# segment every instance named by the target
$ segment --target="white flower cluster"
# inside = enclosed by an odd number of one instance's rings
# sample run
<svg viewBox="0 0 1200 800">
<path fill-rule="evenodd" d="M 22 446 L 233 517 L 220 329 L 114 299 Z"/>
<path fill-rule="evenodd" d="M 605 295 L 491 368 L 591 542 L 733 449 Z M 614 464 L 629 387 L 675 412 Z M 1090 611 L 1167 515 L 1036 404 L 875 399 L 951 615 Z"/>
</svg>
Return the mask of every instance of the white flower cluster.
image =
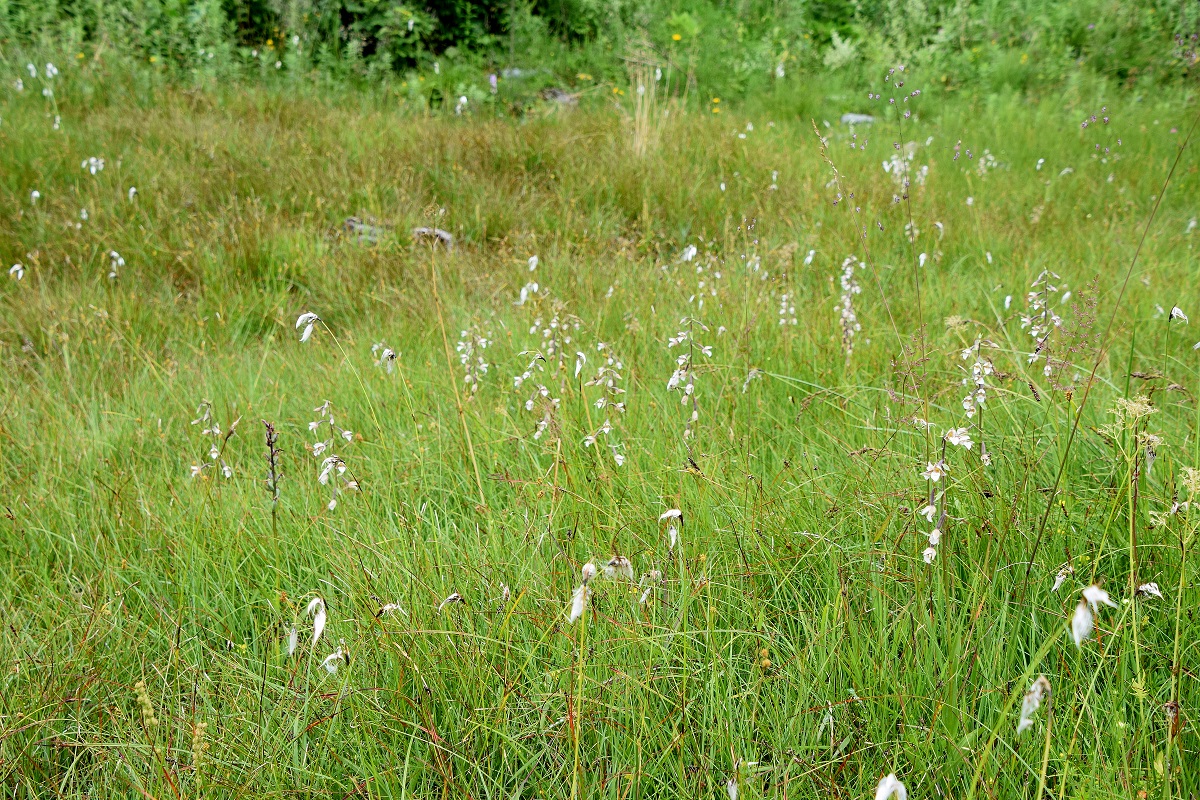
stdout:
<svg viewBox="0 0 1200 800">
<path fill-rule="evenodd" d="M 667 391 L 682 390 L 681 404 L 687 405 L 690 401 L 692 410 L 685 428 L 684 435 L 685 440 L 694 437 L 694 426 L 698 419 L 698 406 L 695 394 L 694 371 L 694 359 L 697 351 L 710 359 L 713 353 L 711 345 L 700 344 L 695 339 L 695 328 L 708 332 L 708 328 L 698 320 L 683 318 L 680 323 L 682 330 L 668 341 L 668 348 L 687 347 L 676 359 L 676 367 L 667 384 Z"/>
<path fill-rule="evenodd" d="M 721 280 L 722 274 L 720 270 L 713 270 L 710 278 L 705 276 L 709 268 L 702 264 L 697 264 L 696 269 L 697 280 L 695 292 L 689 297 L 688 302 L 696 305 L 697 309 L 703 309 L 707 297 L 715 299 L 717 295 L 717 281 Z"/>
<path fill-rule="evenodd" d="M 967 361 L 973 360 L 970 367 L 970 374 L 962 379 L 962 385 L 967 387 L 967 392 L 962 401 L 962 405 L 968 418 L 974 417 L 978 410 L 986 404 L 988 387 L 987 379 L 993 372 L 993 366 L 990 360 L 980 354 L 980 348 L 983 341 L 977 338 L 971 346 L 964 349 L 961 353 L 962 360 Z"/>
<path fill-rule="evenodd" d="M 1026 298 L 1028 313 L 1021 315 L 1021 328 L 1030 328 L 1030 334 L 1036 342 L 1034 351 L 1028 355 L 1028 363 L 1032 364 L 1039 359 L 1053 330 L 1061 326 L 1063 321 L 1051 305 L 1051 295 L 1059 292 L 1060 288 L 1050 282 L 1060 280 L 1060 276 L 1050 270 L 1043 270 L 1031 285 L 1031 289 Z M 1064 302 L 1069 299 L 1070 293 L 1064 285 L 1060 301 Z M 1051 372 L 1051 366 L 1048 362 L 1043 369 L 1044 375 L 1049 376 Z"/>
<path fill-rule="evenodd" d="M 620 372 L 624 367 L 623 363 L 612 353 L 609 345 L 603 342 L 598 342 L 596 348 L 604 360 L 597 369 L 596 375 L 583 385 L 588 386 L 599 386 L 603 394 L 592 404 L 599 410 L 610 409 L 621 415 L 625 412 L 625 403 L 618 398 L 627 391 L 618 385 L 622 378 Z M 609 419 L 605 419 L 603 425 L 594 433 L 584 439 L 585 447 L 595 444 L 601 434 L 607 438 L 612 429 Z M 608 445 L 617 466 L 622 466 L 626 457 L 620 452 L 622 445 L 618 442 L 609 441 Z M 582 368 L 585 359 L 581 352 L 577 361 L 577 374 Z"/>
<path fill-rule="evenodd" d="M 789 325 L 796 326 L 798 323 L 794 301 L 794 296 L 789 293 L 785 292 L 780 295 L 779 317 L 778 321 L 779 325 Z"/>
<path fill-rule="evenodd" d="M 854 296 L 861 293 L 861 287 L 855 278 L 855 269 L 861 262 L 854 256 L 849 256 L 843 261 L 840 282 L 842 292 L 837 307 L 842 333 L 842 345 L 848 362 L 853 352 L 854 337 L 861 329 L 861 325 L 858 321 L 853 305 Z"/>
<path fill-rule="evenodd" d="M 335 421 L 332 404 L 327 399 L 322 405 L 312 409 L 319 414 L 318 419 L 309 423 L 309 430 L 320 436 L 321 427 L 325 427 L 326 437 L 315 442 L 311 447 L 314 457 L 322 458 L 318 480 L 320 484 L 329 486 L 331 490 L 331 498 L 326 507 L 331 511 L 335 508 L 341 491 L 357 491 L 359 487 L 356 480 L 344 477 L 347 467 L 343 459 L 334 453 L 334 448 L 340 439 L 347 443 L 352 442 L 355 435 L 350 430 L 340 427 Z M 342 480 L 343 486 L 339 488 L 338 479 Z"/>
<path fill-rule="evenodd" d="M 211 401 L 204 399 L 197 408 L 198 418 L 191 421 L 191 425 L 204 425 L 201 435 L 209 438 L 209 461 L 191 466 L 191 478 L 199 477 L 209 466 L 218 466 L 222 475 L 227 479 L 232 477 L 232 469 L 223 457 L 224 444 L 231 435 L 236 427 L 236 422 L 232 425 L 228 433 L 222 431 L 220 424 L 213 415 L 213 407 Z"/>
<path fill-rule="evenodd" d="M 460 339 L 456 345 L 456 350 L 464 370 L 464 382 L 468 385 L 470 393 L 474 395 L 478 390 L 481 378 L 486 374 L 490 366 L 484 356 L 484 351 L 491 343 L 487 337 L 481 333 L 477 325 L 472 325 L 469 329 L 461 331 Z"/>
<path fill-rule="evenodd" d="M 519 355 L 532 357 L 522 374 L 514 377 L 513 381 L 514 389 L 519 390 L 536 375 L 540 378 L 534 382 L 534 390 L 524 403 L 525 410 L 531 412 L 540 407 L 543 416 L 537 423 L 534 434 L 534 439 L 540 439 L 553 422 L 554 412 L 560 407 L 560 399 L 552 396 L 550 390 L 541 379 L 548 359 L 539 351 L 524 351 Z"/>
<path fill-rule="evenodd" d="M 923 186 L 926 182 L 929 171 L 929 165 L 916 166 L 914 163 L 917 146 L 916 142 L 909 142 L 903 148 L 893 152 L 888 160 L 882 162 L 882 167 L 885 172 L 890 175 L 897 190 L 906 194 L 912 183 Z"/>
<path fill-rule="evenodd" d="M 558 370 L 563 367 L 562 361 L 567 347 L 571 344 L 573 332 L 580 330 L 581 321 L 573 315 L 564 312 L 561 302 L 555 301 L 548 321 L 543 322 L 543 317 L 539 315 L 529 329 L 530 335 L 540 335 L 543 341 L 542 350 L 548 362 L 556 362 Z"/>
<path fill-rule="evenodd" d="M 382 340 L 372 345 L 371 352 L 376 357 L 375 366 L 384 369 L 388 375 L 393 372 L 398 355 L 394 350 L 389 347 Z"/>
</svg>

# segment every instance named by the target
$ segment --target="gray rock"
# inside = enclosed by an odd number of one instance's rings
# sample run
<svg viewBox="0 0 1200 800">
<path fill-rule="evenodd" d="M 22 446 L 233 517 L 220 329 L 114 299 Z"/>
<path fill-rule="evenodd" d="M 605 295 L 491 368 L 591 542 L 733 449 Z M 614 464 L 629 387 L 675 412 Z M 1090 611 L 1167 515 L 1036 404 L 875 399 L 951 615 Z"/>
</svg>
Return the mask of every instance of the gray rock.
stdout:
<svg viewBox="0 0 1200 800">
<path fill-rule="evenodd" d="M 845 125 L 872 124 L 874 121 L 874 117 L 868 114 L 852 113 L 849 112 L 842 115 L 840 122 Z"/>
<path fill-rule="evenodd" d="M 382 237 L 386 235 L 388 229 L 382 226 L 371 224 L 357 217 L 349 217 L 343 223 L 343 229 L 349 234 L 355 237 L 359 243 L 377 244 Z"/>
<path fill-rule="evenodd" d="M 568 105 L 573 106 L 578 104 L 579 95 L 570 93 L 560 88 L 554 87 L 550 87 L 540 91 L 540 96 L 546 101 L 564 105 Z"/>
<path fill-rule="evenodd" d="M 418 227 L 413 229 L 412 234 L 415 243 L 427 243 L 435 246 L 439 244 L 443 245 L 446 249 L 452 251 L 454 248 L 454 240 L 452 234 L 442 229 L 429 227 Z"/>
</svg>

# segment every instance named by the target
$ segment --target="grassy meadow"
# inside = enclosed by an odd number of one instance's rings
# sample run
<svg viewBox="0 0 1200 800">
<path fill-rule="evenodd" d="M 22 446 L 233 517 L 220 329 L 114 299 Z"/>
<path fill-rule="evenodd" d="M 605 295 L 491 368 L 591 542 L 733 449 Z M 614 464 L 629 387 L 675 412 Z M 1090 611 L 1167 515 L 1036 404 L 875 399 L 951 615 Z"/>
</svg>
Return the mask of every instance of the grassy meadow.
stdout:
<svg viewBox="0 0 1200 800">
<path fill-rule="evenodd" d="M 1181 89 L 1141 96 L 1075 83 L 1037 97 L 924 91 L 934 76 L 908 75 L 901 93 L 883 81 L 862 90 L 818 82 L 789 102 L 713 103 L 687 114 L 625 94 L 574 109 L 545 103 L 518 120 L 478 113 L 410 115 L 385 93 L 286 92 L 245 86 L 186 91 L 69 67 L 43 98 L 36 80 L 0 100 L 0 580 L 0 786 L 5 797 L 866 798 L 893 772 L 914 798 L 1195 798 L 1199 792 L 1200 624 L 1193 492 L 1200 492 L 1200 329 L 1196 222 L 1200 180 L 1193 147 L 1173 166 L 1197 111 Z M 419 225 L 451 232 L 453 250 L 410 234 Z M 875 125 L 840 125 L 845 110 L 878 114 Z M 1051 687 L 1034 709 L 1026 694 L 1043 674 Z M 1090 585 L 1106 591 L 1112 603 L 1080 601 Z"/>
</svg>

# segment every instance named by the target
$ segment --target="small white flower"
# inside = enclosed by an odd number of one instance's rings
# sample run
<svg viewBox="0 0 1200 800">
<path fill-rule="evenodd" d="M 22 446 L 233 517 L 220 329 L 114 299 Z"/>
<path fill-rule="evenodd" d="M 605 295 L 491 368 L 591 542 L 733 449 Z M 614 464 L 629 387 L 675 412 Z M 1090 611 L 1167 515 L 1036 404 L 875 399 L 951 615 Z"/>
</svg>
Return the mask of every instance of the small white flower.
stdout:
<svg viewBox="0 0 1200 800">
<path fill-rule="evenodd" d="M 689 243 L 683 250 L 680 256 L 680 260 L 684 262 L 689 262 L 693 260 L 697 254 L 697 249 L 695 245 Z"/>
<path fill-rule="evenodd" d="M 1182 319 L 1187 325 L 1189 321 L 1187 316 L 1177 305 L 1171 308 L 1170 319 Z"/>
<path fill-rule="evenodd" d="M 288 640 L 288 655 L 292 656 L 297 648 L 298 644 L 298 630 L 294 624 L 289 631 Z"/>
<path fill-rule="evenodd" d="M 1071 620 L 1072 637 L 1077 647 L 1081 647 L 1083 642 L 1091 635 L 1094 625 L 1093 615 L 1085 600 L 1081 599 L 1078 604 Z"/>
<path fill-rule="evenodd" d="M 810 249 L 807 254 L 803 260 L 803 264 L 806 266 L 811 264 L 815 256 L 815 249 Z"/>
<path fill-rule="evenodd" d="M 27 69 L 29 73 L 31 78 L 36 78 L 38 73 L 36 68 L 33 63 L 27 63 Z"/>
<path fill-rule="evenodd" d="M 582 566 L 581 573 L 583 583 L 586 584 L 595 577 L 598 571 L 594 563 L 589 561 Z"/>
<path fill-rule="evenodd" d="M 948 471 L 947 466 L 943 460 L 936 463 L 927 462 L 927 466 L 922 474 L 925 479 L 937 483 Z"/>
<path fill-rule="evenodd" d="M 14 280 L 22 280 L 25 274 L 25 269 L 22 264 L 16 263 L 11 266 L 8 273 Z"/>
<path fill-rule="evenodd" d="M 132 201 L 138 192 L 137 187 L 131 186 L 128 191 L 128 200 Z"/>
<path fill-rule="evenodd" d="M 1038 709 L 1044 698 L 1050 694 L 1051 690 L 1049 682 L 1042 674 L 1033 683 L 1028 691 L 1024 696 L 1017 729 L 1018 735 L 1033 726 L 1033 715 Z"/>
<path fill-rule="evenodd" d="M 937 548 L 930 546 L 925 549 L 922 553 L 923 560 L 927 564 L 932 564 L 937 555 Z"/>
<path fill-rule="evenodd" d="M 928 535 L 928 542 L 931 547 L 937 547 L 940 543 L 941 529 L 934 527 Z"/>
<path fill-rule="evenodd" d="M 538 267 L 539 263 L 539 258 L 536 254 L 531 256 L 528 260 L 528 268 L 530 272 L 534 271 Z"/>
<path fill-rule="evenodd" d="M 327 619 L 326 606 L 322 598 L 318 597 L 313 598 L 309 603 L 307 607 L 307 613 L 313 616 L 313 621 L 314 627 L 313 631 L 312 644 L 315 647 L 321 636 L 325 627 Z"/>
<path fill-rule="evenodd" d="M 407 612 L 397 603 L 387 603 L 380 608 L 375 617 L 381 617 L 398 611 L 406 616 L 407 616 Z"/>
<path fill-rule="evenodd" d="M 969 429 L 965 428 L 949 429 L 946 435 L 946 439 L 951 445 L 963 447 L 968 450 L 973 447 L 973 443 L 970 437 Z"/>
<path fill-rule="evenodd" d="M 726 784 L 726 789 L 729 800 L 737 800 L 738 796 L 738 785 L 736 777 L 730 777 Z"/>
<path fill-rule="evenodd" d="M 659 522 L 671 519 L 681 519 L 682 513 L 680 509 L 670 509 L 659 516 Z"/>
<path fill-rule="evenodd" d="M 56 66 L 52 63 L 47 63 L 45 66 L 45 74 L 47 79 L 52 79 L 60 73 Z"/>
<path fill-rule="evenodd" d="M 42 195 L 41 195 L 40 191 L 35 189 L 31 191 L 30 196 L 31 204 L 35 204 Z"/>
<path fill-rule="evenodd" d="M 933 504 L 928 504 L 919 511 L 918 513 L 926 517 L 928 523 L 932 524 L 934 516 L 936 512 L 936 508 Z"/>
<path fill-rule="evenodd" d="M 877 786 L 875 794 L 875 800 L 890 800 L 893 796 L 899 800 L 907 800 L 907 790 L 903 783 L 899 781 L 895 774 L 891 773 L 882 779 Z"/>
<path fill-rule="evenodd" d="M 310 337 L 316 322 L 320 321 L 319 316 L 311 312 L 305 312 L 298 317 L 295 325 L 296 329 L 304 328 L 300 338 L 300 342 L 306 342 Z"/>
</svg>

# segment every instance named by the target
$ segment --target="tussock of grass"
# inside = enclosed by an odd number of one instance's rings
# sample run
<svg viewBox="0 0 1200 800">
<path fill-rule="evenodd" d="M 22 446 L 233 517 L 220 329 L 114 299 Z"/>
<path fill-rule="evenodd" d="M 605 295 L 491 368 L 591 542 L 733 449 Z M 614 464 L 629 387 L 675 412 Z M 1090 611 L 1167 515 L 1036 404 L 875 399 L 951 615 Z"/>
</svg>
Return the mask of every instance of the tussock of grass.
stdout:
<svg viewBox="0 0 1200 800">
<path fill-rule="evenodd" d="M 742 796 L 868 796 L 893 771 L 916 797 L 1188 797 L 1196 792 L 1195 511 L 1158 516 L 1191 498 L 1182 471 L 1197 464 L 1195 334 L 1157 309 L 1196 312 L 1195 162 L 1186 153 L 1119 307 L 1116 294 L 1186 121 L 1180 108 L 1113 101 L 1105 136 L 1122 137 L 1119 160 L 1092 158 L 1095 134 L 1079 129 L 1084 106 L 926 97 L 901 140 L 891 122 L 856 131 L 817 124 L 845 181 L 839 205 L 808 118 L 668 117 L 656 152 L 635 158 L 619 117 L 586 110 L 525 123 L 406 118 L 369 104 L 296 103 L 252 89 L 212 95 L 167 92 L 145 107 L 62 91 L 63 131 L 52 132 L 39 98 L 10 99 L 0 130 L 0 254 L 27 267 L 23 280 L 0 279 L 0 504 L 0 682 L 0 777 L 16 796 L 601 796 L 712 796 L 734 778 Z M 1044 269 L 1056 272 L 1050 378 L 1021 319 L 1031 284 Z M 640 583 L 596 577 L 582 622 L 566 624 L 582 565 L 627 556 Z M 993 368 L 983 413 L 965 418 L 962 351 L 979 339 Z M 930 177 L 899 205 L 881 162 L 911 139 Z M 1082 588 L 1099 582 L 1119 605 L 1097 611 L 1095 635 L 1077 650 L 1067 629 Z M 949 462 L 937 557 L 927 566 L 926 464 Z M 667 340 L 690 326 L 697 420 L 683 439 L 692 406 L 665 389 L 681 349 Z M 846 359 L 837 311 L 843 260 L 858 256 L 854 355 Z M 619 360 L 624 415 L 595 408 L 599 341 Z M 571 336 L 518 391 L 512 387 L 556 314 Z M 489 340 L 477 392 L 470 391 L 454 348 L 462 330 Z M 1053 687 L 1026 734 L 1015 735 L 1022 695 L 1041 673 Z M 280 500 L 272 509 L 262 419 L 279 430 Z M 329 438 L 347 470 L 322 486 L 311 443 Z M 412 244 L 409 229 L 434 224 L 455 234 L 454 252 Z M 307 428 L 326 399 L 351 439 Z M 548 404 L 524 405 L 539 382 L 558 402 L 541 437 L 533 437 Z M 343 231 L 351 214 L 385 229 L 373 245 Z M 1149 416 L 1110 414 L 1118 398 L 1148 397 Z M 314 647 L 308 603 L 319 595 L 329 623 Z M 969 426 L 973 448 L 943 445 L 943 432 Z M 1087 406 L 1080 399 L 1100 343 L 1106 347 Z M 376 341 L 398 352 L 392 372 L 374 365 Z M 303 311 L 321 316 L 306 344 L 293 325 Z M 953 146 L 999 159 L 985 175 Z M 676 548 L 658 515 L 683 510 Z M 221 432 L 191 422 L 206 399 Z M 77 165 L 94 154 L 107 162 L 95 177 Z M 1174 702 L 1185 724 L 1173 735 L 1165 704 Z M 127 261 L 114 281 L 107 277 L 113 249 Z M 1148 465 L 1145 432 L 1162 436 Z M 584 447 L 607 416 L 614 430 Z M 1153 580 L 1164 597 L 1133 596 Z M 340 646 L 336 673 L 320 666 Z M 513 305 L 530 280 L 540 292 Z"/>
</svg>

